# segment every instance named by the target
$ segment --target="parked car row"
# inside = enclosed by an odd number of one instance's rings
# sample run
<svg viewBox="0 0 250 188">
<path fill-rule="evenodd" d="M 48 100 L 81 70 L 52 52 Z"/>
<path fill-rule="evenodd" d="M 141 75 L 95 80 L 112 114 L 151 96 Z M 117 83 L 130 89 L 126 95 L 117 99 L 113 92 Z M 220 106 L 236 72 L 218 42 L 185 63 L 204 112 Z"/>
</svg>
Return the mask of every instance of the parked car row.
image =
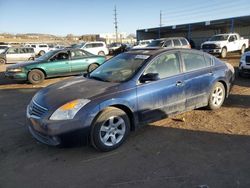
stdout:
<svg viewBox="0 0 250 188">
<path fill-rule="evenodd" d="M 42 82 L 45 78 L 62 76 L 71 75 L 76 75 L 87 71 L 88 68 L 90 71 L 94 69 L 103 63 L 107 59 L 103 56 L 94 55 L 86 51 L 79 49 L 70 48 L 66 48 L 61 50 L 54 50 L 47 53 L 31 62 L 21 63 L 9 66 L 6 69 L 5 76 L 12 79 L 19 80 L 28 81 L 33 84 L 37 84 Z M 28 48 L 31 49 L 33 48 Z"/>
</svg>

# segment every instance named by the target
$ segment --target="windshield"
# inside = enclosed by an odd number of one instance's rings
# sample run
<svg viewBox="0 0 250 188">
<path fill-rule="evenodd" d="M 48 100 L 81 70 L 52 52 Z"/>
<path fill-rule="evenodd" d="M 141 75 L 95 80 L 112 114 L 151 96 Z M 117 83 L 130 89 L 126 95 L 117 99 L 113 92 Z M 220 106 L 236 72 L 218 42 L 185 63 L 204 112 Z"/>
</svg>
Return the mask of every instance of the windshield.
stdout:
<svg viewBox="0 0 250 188">
<path fill-rule="evenodd" d="M 224 41 L 228 39 L 228 35 L 216 35 L 212 37 L 211 37 L 209 41 Z"/>
<path fill-rule="evenodd" d="M 164 43 L 164 40 L 156 40 L 152 41 L 151 43 L 149 43 L 147 47 L 162 47 Z"/>
<path fill-rule="evenodd" d="M 85 43 L 80 43 L 82 44 L 74 44 L 70 47 L 75 48 L 82 48 L 83 47 Z"/>
<path fill-rule="evenodd" d="M 51 57 L 59 51 L 57 50 L 53 50 L 51 51 L 50 51 L 46 53 L 38 58 L 36 58 L 36 60 L 45 61 L 46 61 Z"/>
<path fill-rule="evenodd" d="M 4 49 L 1 53 L 1 54 L 5 54 L 9 48 L 8 47 Z"/>
<path fill-rule="evenodd" d="M 89 77 L 95 79 L 108 82 L 121 82 L 129 80 L 139 69 L 143 64 L 150 56 L 148 55 L 142 55 L 126 53 L 123 53 L 109 60 L 99 67 L 92 72 Z"/>
</svg>

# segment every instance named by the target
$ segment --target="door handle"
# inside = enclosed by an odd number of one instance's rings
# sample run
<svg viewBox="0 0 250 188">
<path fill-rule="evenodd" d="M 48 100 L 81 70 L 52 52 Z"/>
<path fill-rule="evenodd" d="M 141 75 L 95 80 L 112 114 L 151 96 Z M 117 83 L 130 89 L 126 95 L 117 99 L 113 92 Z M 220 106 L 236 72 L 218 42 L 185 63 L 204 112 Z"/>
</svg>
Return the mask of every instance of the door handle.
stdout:
<svg viewBox="0 0 250 188">
<path fill-rule="evenodd" d="M 179 87 L 183 86 L 183 82 L 181 81 L 177 81 L 176 84 L 177 87 Z"/>
</svg>

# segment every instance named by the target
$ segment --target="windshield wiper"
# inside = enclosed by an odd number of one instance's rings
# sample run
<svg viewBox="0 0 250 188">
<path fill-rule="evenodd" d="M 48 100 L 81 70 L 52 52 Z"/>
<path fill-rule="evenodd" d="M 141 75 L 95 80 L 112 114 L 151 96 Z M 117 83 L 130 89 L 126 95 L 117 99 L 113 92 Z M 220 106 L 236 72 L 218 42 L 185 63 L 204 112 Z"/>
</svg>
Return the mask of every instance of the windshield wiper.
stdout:
<svg viewBox="0 0 250 188">
<path fill-rule="evenodd" d="M 108 81 L 104 79 L 96 76 L 89 76 L 90 79 L 95 79 L 95 80 L 107 82 Z"/>
</svg>

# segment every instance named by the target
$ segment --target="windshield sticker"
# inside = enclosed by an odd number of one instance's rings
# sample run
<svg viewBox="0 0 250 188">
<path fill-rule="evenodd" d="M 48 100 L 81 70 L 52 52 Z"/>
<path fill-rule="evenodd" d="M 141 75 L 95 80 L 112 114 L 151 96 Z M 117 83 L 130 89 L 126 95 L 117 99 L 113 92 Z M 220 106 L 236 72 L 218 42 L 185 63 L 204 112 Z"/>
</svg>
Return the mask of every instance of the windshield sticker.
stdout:
<svg viewBox="0 0 250 188">
<path fill-rule="evenodd" d="M 149 58 L 151 56 L 147 55 L 137 55 L 136 54 L 135 59 L 141 59 L 145 60 Z"/>
</svg>

